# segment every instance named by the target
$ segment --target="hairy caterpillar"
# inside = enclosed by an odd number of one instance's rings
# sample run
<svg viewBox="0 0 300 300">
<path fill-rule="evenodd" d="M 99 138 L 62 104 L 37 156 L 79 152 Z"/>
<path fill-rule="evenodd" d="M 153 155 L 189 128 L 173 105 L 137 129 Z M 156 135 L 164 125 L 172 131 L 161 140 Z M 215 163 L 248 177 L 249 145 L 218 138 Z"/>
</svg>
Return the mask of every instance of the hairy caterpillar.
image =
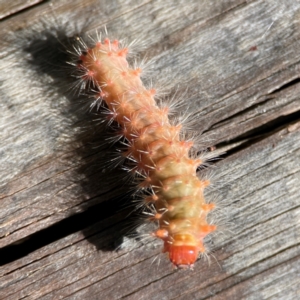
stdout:
<svg viewBox="0 0 300 300">
<path fill-rule="evenodd" d="M 116 122 L 119 134 L 124 140 L 128 148 L 122 155 L 135 165 L 131 171 L 135 173 L 142 179 L 138 188 L 149 191 L 142 201 L 151 213 L 150 219 L 158 223 L 158 229 L 151 234 L 164 242 L 163 252 L 168 252 L 170 260 L 176 267 L 185 268 L 192 268 L 199 255 L 205 252 L 203 241 L 205 236 L 216 229 L 215 225 L 208 224 L 206 220 L 207 214 L 216 206 L 212 203 L 206 203 L 204 196 L 204 189 L 210 184 L 209 180 L 202 180 L 198 178 L 196 173 L 198 166 L 204 163 L 204 158 L 199 156 L 194 149 L 192 141 L 186 140 L 181 124 L 173 124 L 169 119 L 167 107 L 159 107 L 155 99 L 156 89 L 146 89 L 140 78 L 141 68 L 131 68 L 126 58 L 129 48 L 120 47 L 118 40 L 111 41 L 106 37 L 102 43 L 99 39 L 92 47 L 88 48 L 82 39 L 78 39 L 80 46 L 76 50 L 78 56 L 75 64 L 80 87 L 84 89 L 93 90 L 96 101 L 104 101 L 109 113 L 110 122 Z"/>
</svg>

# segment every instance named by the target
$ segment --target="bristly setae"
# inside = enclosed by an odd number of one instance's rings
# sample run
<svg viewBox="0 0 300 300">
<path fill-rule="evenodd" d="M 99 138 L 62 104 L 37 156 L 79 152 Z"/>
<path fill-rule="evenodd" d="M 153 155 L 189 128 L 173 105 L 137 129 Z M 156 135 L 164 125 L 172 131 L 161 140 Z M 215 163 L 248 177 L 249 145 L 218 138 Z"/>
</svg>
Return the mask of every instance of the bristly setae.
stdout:
<svg viewBox="0 0 300 300">
<path fill-rule="evenodd" d="M 78 55 L 76 66 L 79 83 L 82 89 L 93 89 L 97 101 L 104 101 L 106 107 L 109 111 L 110 120 L 115 122 L 128 147 L 128 149 L 121 154 L 135 164 L 132 170 L 142 179 L 137 188 L 149 191 L 144 196 L 144 204 L 151 214 L 149 218 L 158 224 L 157 230 L 150 234 L 164 241 L 163 252 L 168 252 L 171 262 L 178 267 L 192 268 L 199 255 L 206 252 L 202 241 L 206 235 L 215 230 L 217 226 L 206 223 L 207 214 L 216 206 L 212 203 L 206 203 L 204 196 L 204 189 L 210 184 L 209 180 L 200 180 L 196 173 L 198 167 L 204 163 L 204 159 L 196 155 L 197 151 L 192 151 L 194 142 L 186 140 L 182 128 L 182 124 L 172 124 L 168 116 L 168 107 L 160 108 L 155 99 L 156 89 L 146 89 L 140 77 L 141 68 L 131 68 L 126 58 L 128 51 L 127 47 L 120 47 L 118 40 L 111 41 L 106 37 L 102 43 L 99 39 L 92 47 L 88 47 L 80 38 L 78 48 L 76 48 Z"/>
</svg>

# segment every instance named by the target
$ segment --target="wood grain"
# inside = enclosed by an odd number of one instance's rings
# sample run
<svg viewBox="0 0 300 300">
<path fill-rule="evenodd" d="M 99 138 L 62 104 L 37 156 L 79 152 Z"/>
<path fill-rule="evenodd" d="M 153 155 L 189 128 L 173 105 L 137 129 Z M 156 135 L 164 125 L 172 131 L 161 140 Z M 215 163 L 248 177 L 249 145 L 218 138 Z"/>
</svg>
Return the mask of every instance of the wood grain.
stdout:
<svg viewBox="0 0 300 300">
<path fill-rule="evenodd" d="M 8 1 L 4 0 L 0 0 L 0 19 L 2 19 L 13 14 L 26 9 L 39 3 L 43 1 L 41 0 L 25 0 L 27 1 L 22 0 Z"/>
<path fill-rule="evenodd" d="M 300 183 L 300 160 L 299 37 L 300 5 L 295 1 L 188 1 L 106 1 L 65 1 L 43 3 L 6 18 L 0 25 L 2 39 L 0 49 L 0 102 L 1 106 L 0 127 L 0 208 L 0 299 L 150 299 L 298 299 L 300 282 L 300 200 L 298 187 Z M 92 33 L 105 23 L 112 37 L 123 37 L 130 41 L 138 38 L 137 49 L 152 62 L 151 76 L 155 86 L 168 90 L 169 85 L 175 85 L 178 94 L 186 98 L 187 112 L 193 116 L 192 128 L 202 133 L 201 140 L 220 151 L 226 150 L 215 171 L 216 187 L 208 191 L 207 198 L 216 198 L 220 208 L 213 217 L 219 220 L 220 231 L 207 243 L 213 251 L 209 264 L 204 258 L 196 263 L 194 272 L 173 270 L 161 251 L 159 242 L 146 240 L 138 241 L 127 233 L 132 221 L 126 219 L 133 207 L 128 207 L 130 188 L 127 183 L 125 173 L 106 164 L 112 149 L 105 146 L 106 130 L 100 126 L 96 112 L 88 112 L 86 100 L 68 89 L 74 84 L 65 61 L 69 59 L 65 47 L 73 43 L 72 36 L 85 32 Z"/>
</svg>

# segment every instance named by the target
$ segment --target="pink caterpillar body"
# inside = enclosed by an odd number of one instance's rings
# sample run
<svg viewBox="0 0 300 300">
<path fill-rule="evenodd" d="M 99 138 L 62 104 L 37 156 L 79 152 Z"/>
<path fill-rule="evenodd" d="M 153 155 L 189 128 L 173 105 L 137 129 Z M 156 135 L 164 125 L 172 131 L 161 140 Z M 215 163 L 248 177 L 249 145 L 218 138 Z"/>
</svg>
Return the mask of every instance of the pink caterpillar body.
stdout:
<svg viewBox="0 0 300 300">
<path fill-rule="evenodd" d="M 204 190 L 209 184 L 209 180 L 200 180 L 196 173 L 197 167 L 203 163 L 200 158 L 191 158 L 189 154 L 193 143 L 183 139 L 181 125 L 172 125 L 169 120 L 167 109 L 159 107 L 156 102 L 154 89 L 146 90 L 140 78 L 141 68 L 133 69 L 129 67 L 126 57 L 128 48 L 120 48 L 117 40 L 111 41 L 106 38 L 102 44 L 99 40 L 92 48 L 85 48 L 80 55 L 77 67 L 81 73 L 80 78 L 81 82 L 90 81 L 98 90 L 97 97 L 104 100 L 114 121 L 118 123 L 123 135 L 129 146 L 127 151 L 122 154 L 135 163 L 134 171 L 143 179 L 139 187 L 150 190 L 152 194 L 145 197 L 145 205 L 154 206 L 155 210 L 151 219 L 159 224 L 158 229 L 151 234 L 164 242 L 163 252 L 168 252 L 171 262 L 177 267 L 192 267 L 200 253 L 206 252 L 202 241 L 206 235 L 216 229 L 216 225 L 209 225 L 206 220 L 207 214 L 214 208 L 214 204 L 205 203 Z"/>
</svg>

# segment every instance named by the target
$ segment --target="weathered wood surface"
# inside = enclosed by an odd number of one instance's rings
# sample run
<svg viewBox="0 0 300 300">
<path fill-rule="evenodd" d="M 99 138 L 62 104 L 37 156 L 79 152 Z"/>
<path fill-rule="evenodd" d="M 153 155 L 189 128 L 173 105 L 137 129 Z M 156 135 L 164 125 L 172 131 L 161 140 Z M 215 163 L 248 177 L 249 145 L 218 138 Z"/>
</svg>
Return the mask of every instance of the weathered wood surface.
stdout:
<svg viewBox="0 0 300 300">
<path fill-rule="evenodd" d="M 26 9 L 38 3 L 44 1 L 42 0 L 16 0 L 14 1 L 0 0 L 0 19 L 2 19 L 13 14 Z"/>
<path fill-rule="evenodd" d="M 48 1 L 5 19 L 0 25 L 1 38 L 0 53 L 1 112 L 0 159 L 1 183 L 0 200 L 0 299 L 120 299 L 299 299 L 300 291 L 300 130 L 299 67 L 300 4 L 295 1 L 182 1 Z M 103 139 L 95 128 L 97 117 L 83 109 L 79 111 L 75 96 L 66 90 L 72 81 L 63 63 L 67 58 L 60 43 L 66 44 L 66 37 L 82 31 L 91 32 L 107 23 L 110 34 L 145 41 L 141 52 L 154 61 L 151 75 L 155 82 L 178 83 L 179 95 L 189 88 L 186 94 L 189 112 L 193 113 L 197 128 L 203 131 L 203 140 L 228 151 L 216 170 L 219 183 L 207 194 L 220 195 L 218 202 L 225 216 L 218 217 L 221 229 L 212 239 L 210 246 L 214 250 L 210 265 L 203 259 L 197 262 L 194 271 L 174 271 L 163 255 L 152 264 L 161 248 L 157 242 L 139 242 L 125 234 L 126 217 L 131 209 L 115 198 L 129 192 L 118 178 L 126 176 L 120 171 L 110 171 L 101 164 L 106 153 L 99 145 Z M 121 244 L 120 251 L 112 250 Z"/>
</svg>

